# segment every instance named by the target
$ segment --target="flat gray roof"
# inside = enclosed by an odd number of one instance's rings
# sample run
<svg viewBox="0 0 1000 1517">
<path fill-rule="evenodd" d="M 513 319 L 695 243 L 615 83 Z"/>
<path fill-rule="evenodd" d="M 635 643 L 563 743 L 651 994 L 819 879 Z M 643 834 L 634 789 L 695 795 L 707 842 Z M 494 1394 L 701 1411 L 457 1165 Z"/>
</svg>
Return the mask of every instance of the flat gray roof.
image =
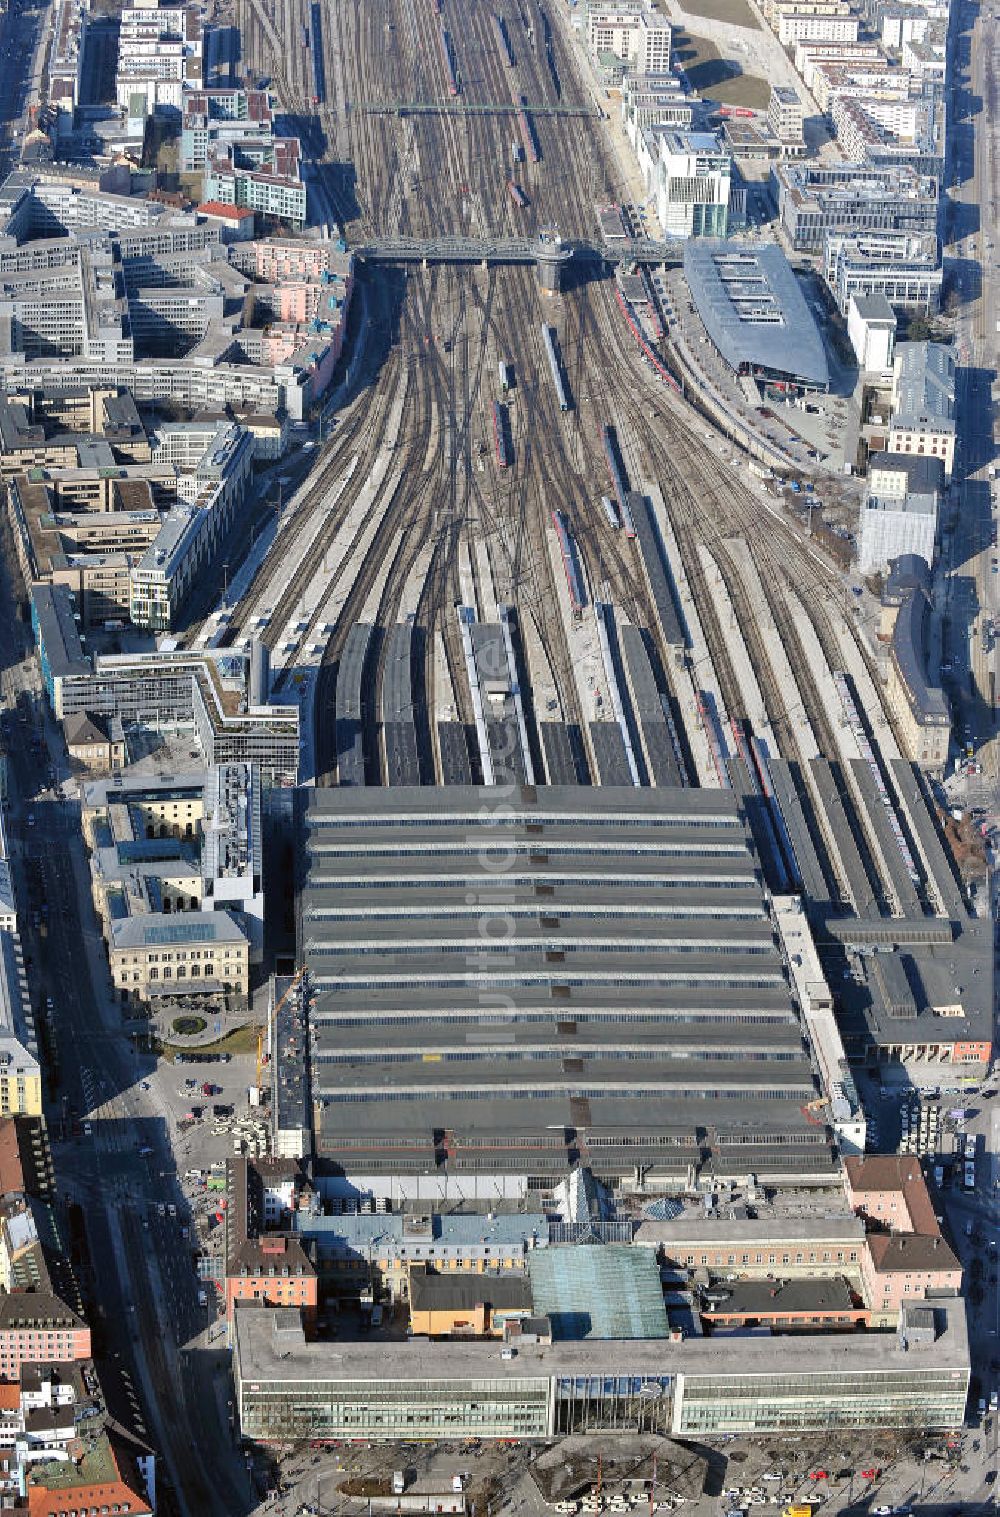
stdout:
<svg viewBox="0 0 1000 1517">
<path fill-rule="evenodd" d="M 684 270 L 691 296 L 708 334 L 725 361 L 735 370 L 757 368 L 823 389 L 829 385 L 829 369 L 822 337 L 790 264 L 781 249 L 775 244 L 753 245 L 693 238 L 684 244 Z"/>
<path fill-rule="evenodd" d="M 936 1367 L 966 1371 L 970 1361 L 964 1302 L 959 1298 L 932 1303 L 939 1334 L 933 1343 L 912 1341 L 904 1351 L 895 1333 L 833 1334 L 804 1333 L 783 1337 L 778 1346 L 772 1337 L 686 1339 L 679 1342 L 658 1339 L 557 1341 L 549 1345 L 523 1345 L 514 1360 L 502 1360 L 499 1342 L 414 1338 L 404 1341 L 371 1335 L 356 1341 L 307 1342 L 301 1333 L 275 1331 L 276 1313 L 266 1308 L 239 1306 L 234 1314 L 234 1373 L 239 1381 L 275 1381 L 303 1384 L 327 1381 L 385 1382 L 483 1379 L 510 1384 L 542 1378 L 626 1373 L 655 1376 L 682 1373 L 688 1378 L 741 1375 L 812 1374 L 870 1373 Z"/>
<path fill-rule="evenodd" d="M 44 655 L 44 665 L 53 679 L 87 676 L 92 671 L 91 659 L 84 653 L 72 608 L 72 596 L 65 586 L 36 583 L 31 588 L 33 615 L 38 627 L 38 635 Z"/>
<path fill-rule="evenodd" d="M 684 1216 L 663 1221 L 643 1219 L 639 1224 L 633 1238 L 634 1245 L 654 1246 L 669 1253 L 672 1249 L 704 1245 L 708 1247 L 744 1246 L 829 1241 L 841 1246 L 860 1246 L 865 1236 L 864 1222 L 845 1209 L 843 1215 L 794 1217 L 764 1215 L 754 1219 L 732 1219 L 712 1213 L 697 1217 Z"/>
<path fill-rule="evenodd" d="M 229 911 L 183 911 L 166 915 L 154 914 L 124 918 L 110 923 L 113 946 L 117 949 L 158 946 L 169 947 L 181 947 L 187 943 L 221 943 L 246 941 L 245 935 Z"/>
</svg>

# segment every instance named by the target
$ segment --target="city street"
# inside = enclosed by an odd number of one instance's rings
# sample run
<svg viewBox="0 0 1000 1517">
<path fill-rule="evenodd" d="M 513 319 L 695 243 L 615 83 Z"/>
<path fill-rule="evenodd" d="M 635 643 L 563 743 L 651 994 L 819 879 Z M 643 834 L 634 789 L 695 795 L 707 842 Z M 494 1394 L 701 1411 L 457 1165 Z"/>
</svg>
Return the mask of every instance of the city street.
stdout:
<svg viewBox="0 0 1000 1517">
<path fill-rule="evenodd" d="M 6 568 L 0 574 L 0 659 L 5 700 L 21 695 L 17 711 L 4 719 L 16 727 L 9 767 L 11 850 L 25 901 L 29 876 L 40 904 L 38 926 L 27 912 L 24 940 L 35 1001 L 52 996 L 58 1083 L 49 1082 L 48 1111 L 60 1197 L 79 1206 L 84 1221 L 87 1255 L 82 1282 L 95 1334 L 95 1350 L 112 1409 L 134 1424 L 133 1395 L 137 1390 L 147 1436 L 163 1455 L 182 1514 L 228 1516 L 248 1509 L 249 1495 L 242 1459 L 232 1447 L 227 1418 L 228 1357 L 206 1348 L 207 1313 L 199 1307 L 190 1241 L 182 1238 L 183 1200 L 171 1151 L 167 1124 L 157 1105 L 156 1089 L 144 1092 L 139 1081 L 151 1073 L 152 1061 L 138 1057 L 113 1004 L 103 944 L 90 904 L 89 874 L 83 852 L 76 805 L 37 788 L 48 766 L 57 784 L 67 781 L 61 734 L 38 696 L 34 661 L 24 662 L 27 630 L 15 613 Z M 160 1219 L 158 1202 L 175 1203 L 179 1217 Z"/>
</svg>

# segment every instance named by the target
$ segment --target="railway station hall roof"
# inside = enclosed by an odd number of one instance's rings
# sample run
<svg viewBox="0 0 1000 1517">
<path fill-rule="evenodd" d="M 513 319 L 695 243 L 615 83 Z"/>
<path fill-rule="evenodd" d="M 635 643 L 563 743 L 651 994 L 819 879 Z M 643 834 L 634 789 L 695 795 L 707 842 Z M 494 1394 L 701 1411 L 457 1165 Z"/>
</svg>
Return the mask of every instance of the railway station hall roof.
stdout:
<svg viewBox="0 0 1000 1517">
<path fill-rule="evenodd" d="M 822 336 L 787 258 L 776 244 L 759 245 L 694 238 L 684 245 L 684 270 L 692 300 L 714 346 L 734 371 L 753 371 L 825 391 L 829 384 L 829 369 Z"/>
<path fill-rule="evenodd" d="M 357 1173 L 438 1169 L 562 1173 L 583 1155 L 595 1172 L 614 1176 L 642 1162 L 682 1171 L 703 1146 L 726 1172 L 811 1173 L 832 1163 L 824 1132 L 803 1115 L 815 1088 L 744 817 L 731 791 L 515 785 L 482 789 L 465 786 L 317 789 L 303 806 L 305 874 L 299 901 L 300 956 L 310 979 L 309 1052 L 318 1154 Z"/>
</svg>

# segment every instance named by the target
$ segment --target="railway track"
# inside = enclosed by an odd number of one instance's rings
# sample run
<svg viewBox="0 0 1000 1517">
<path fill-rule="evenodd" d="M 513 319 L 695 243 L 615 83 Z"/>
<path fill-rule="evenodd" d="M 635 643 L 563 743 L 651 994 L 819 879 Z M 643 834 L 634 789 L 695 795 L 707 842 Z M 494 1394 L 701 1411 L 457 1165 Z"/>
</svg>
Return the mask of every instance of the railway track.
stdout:
<svg viewBox="0 0 1000 1517">
<path fill-rule="evenodd" d="M 597 437 L 601 420 L 619 418 L 636 474 L 660 479 L 727 706 L 734 716 L 745 710 L 697 549 L 712 546 L 761 681 L 765 704 L 783 750 L 796 757 L 793 728 L 755 623 L 755 611 L 724 546 L 728 536 L 748 541 L 811 721 L 823 744 L 833 738 L 791 618 L 784 587 L 797 588 L 832 668 L 842 663 L 831 619 L 834 577 L 796 535 L 723 468 L 699 435 L 705 424 L 681 401 L 663 391 L 631 351 L 608 283 L 568 291 L 556 307 L 576 409 L 564 418 L 554 406 L 537 335 L 542 303 L 525 270 L 489 274 L 484 296 L 476 273 L 411 280 L 404 304 L 422 313 L 404 326 L 419 353 L 421 321 L 426 345 L 418 366 L 431 369 L 409 422 L 423 441 L 420 489 L 408 484 L 390 515 L 393 542 L 406 512 L 406 533 L 383 590 L 380 619 L 392 617 L 417 555 L 434 542 L 430 565 L 417 605 L 427 650 L 426 687 L 433 694 L 435 633 L 441 633 L 459 702 L 464 686 L 452 606 L 458 590 L 457 555 L 474 519 L 488 535 L 490 550 L 518 605 L 535 620 L 568 718 L 579 720 L 579 702 L 546 539 L 551 509 L 563 510 L 577 540 L 589 583 L 642 625 L 656 626 L 634 547 L 608 525 L 598 505 L 605 475 Z M 543 156 L 517 172 L 532 204 L 518 211 L 505 192 L 507 146 L 497 149 L 495 117 L 444 114 L 403 120 L 353 109 L 350 101 L 446 98 L 438 16 L 430 0 L 352 0 L 325 11 L 324 48 L 328 79 L 344 61 L 349 83 L 318 114 L 326 137 L 345 131 L 357 172 L 357 224 L 368 235 L 529 231 L 553 222 L 567 235 L 589 232 L 593 201 L 612 196 L 616 178 L 598 125 L 548 116 L 535 121 Z M 493 28 L 493 8 L 472 2 L 449 28 L 460 91 L 472 104 L 524 95 L 543 103 L 588 95 L 570 46 L 557 26 L 547 27 L 537 0 L 498 0 L 516 62 L 506 65 Z M 512 413 L 514 464 L 503 481 L 477 469 L 472 438 L 485 405 L 482 377 L 490 349 L 516 363 L 519 387 Z M 305 0 L 240 0 L 251 13 L 277 2 L 290 22 L 306 12 Z M 284 73 L 296 101 L 303 97 L 302 59 L 292 58 Z M 380 570 L 374 562 L 357 577 L 359 603 Z M 433 339 L 450 332 L 448 362 Z M 339 652 L 335 636 L 327 657 L 334 664 Z"/>
</svg>

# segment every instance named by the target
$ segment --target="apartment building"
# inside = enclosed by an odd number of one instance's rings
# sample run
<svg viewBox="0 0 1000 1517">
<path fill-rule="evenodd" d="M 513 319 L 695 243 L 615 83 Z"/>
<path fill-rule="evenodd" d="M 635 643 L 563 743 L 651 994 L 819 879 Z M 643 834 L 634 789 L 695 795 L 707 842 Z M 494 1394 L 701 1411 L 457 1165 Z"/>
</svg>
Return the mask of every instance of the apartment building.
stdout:
<svg viewBox="0 0 1000 1517">
<path fill-rule="evenodd" d="M 66 1517 L 70 1514 L 87 1517 L 105 1513 L 127 1513 L 129 1517 L 154 1517 L 155 1506 L 151 1498 L 155 1487 L 155 1461 L 152 1453 L 141 1453 L 133 1437 L 126 1443 L 103 1430 L 95 1436 L 84 1427 L 80 1430 L 84 1436 L 74 1450 L 75 1457 L 34 1458 L 25 1474 L 27 1517 Z"/>
<path fill-rule="evenodd" d="M 610 53 L 627 65 L 629 71 L 637 75 L 665 74 L 669 71 L 671 59 L 671 27 L 665 17 L 645 5 L 625 0 L 620 4 L 588 6 L 587 15 L 587 43 L 592 55 L 597 59 L 601 53 Z"/>
<path fill-rule="evenodd" d="M 887 59 L 880 62 L 850 63 L 827 61 L 815 64 L 812 69 L 812 93 L 817 104 L 825 114 L 831 115 L 835 101 L 842 96 L 852 97 L 860 94 L 895 99 L 907 99 L 910 94 L 910 81 L 890 72 Z"/>
<path fill-rule="evenodd" d="M 179 114 L 185 88 L 199 88 L 203 79 L 202 11 L 195 5 L 170 3 L 166 0 L 139 0 L 123 6 L 121 15 L 116 89 L 118 102 L 137 126 L 156 111 Z"/>
<path fill-rule="evenodd" d="M 277 335 L 241 325 L 255 304 L 246 302 L 246 278 L 221 242 L 219 225 L 137 198 L 99 193 L 71 182 L 19 171 L 0 187 L 0 313 L 9 315 L 12 340 L 0 356 L 0 384 L 6 393 L 73 397 L 80 391 L 128 391 L 137 402 L 172 403 L 194 410 L 230 405 L 238 410 L 301 419 L 328 384 L 342 347 L 353 278 L 350 258 L 338 243 L 321 244 L 319 280 L 335 275 L 317 322 L 287 323 Z M 232 175 L 259 175 L 263 190 L 250 196 L 265 212 L 297 225 L 305 214 L 305 189 L 299 178 L 298 144 L 292 138 L 265 141 L 247 169 L 214 159 L 220 172 L 230 173 L 232 194 L 240 193 Z M 292 264 L 293 258 L 276 248 L 264 264 Z M 305 268 L 313 253 L 296 255 Z"/>
<path fill-rule="evenodd" d="M 48 101 L 60 111 L 70 117 L 80 101 L 81 72 L 89 10 L 82 0 L 58 0 L 52 11 L 51 48 L 48 65 Z"/>
<path fill-rule="evenodd" d="M 804 150 L 803 133 L 804 114 L 802 101 L 797 91 L 793 87 L 782 85 L 772 85 L 767 114 L 768 123 L 782 145 L 783 152 Z"/>
<path fill-rule="evenodd" d="M 0 1380 L 17 1380 L 24 1365 L 30 1363 L 64 1364 L 91 1357 L 91 1332 L 85 1321 L 55 1295 L 41 1291 L 0 1293 Z"/>
<path fill-rule="evenodd" d="M 781 45 L 788 47 L 803 41 L 856 41 L 859 33 L 859 18 L 846 5 L 823 13 L 803 12 L 796 0 L 791 4 L 779 7 L 776 31 Z"/>
<path fill-rule="evenodd" d="M 41 1115 L 42 1110 L 42 1080 L 28 986 L 19 937 L 16 932 L 4 928 L 0 930 L 0 1117 Z"/>
<path fill-rule="evenodd" d="M 827 42 L 801 41 L 796 44 L 793 56 L 795 68 L 807 90 L 813 93 L 816 83 L 816 70 L 824 66 L 882 68 L 886 62 L 884 53 L 879 44 L 867 42 Z"/>
<path fill-rule="evenodd" d="M 845 91 L 833 99 L 830 113 L 834 122 L 841 148 L 847 158 L 858 163 L 877 163 L 913 159 L 921 167 L 932 166 L 937 156 L 938 136 L 938 120 L 935 103 L 927 98 L 892 99 L 860 93 L 853 96 Z"/>
<path fill-rule="evenodd" d="M 906 43 L 923 42 L 933 24 L 932 18 L 925 6 L 910 4 L 884 4 L 880 9 L 881 40 L 884 47 L 899 52 Z"/>
<path fill-rule="evenodd" d="M 272 135 L 274 119 L 270 98 L 265 91 L 230 88 L 190 91 L 184 97 L 179 159 L 180 172 L 198 172 L 203 170 L 214 147 L 219 144 L 238 145 L 246 139 L 255 139 Z"/>
<path fill-rule="evenodd" d="M 230 159 L 216 158 L 211 159 L 204 176 L 204 198 L 209 201 L 249 209 L 274 221 L 282 222 L 296 229 L 305 226 L 307 210 L 307 190 L 296 169 L 294 176 L 261 169 L 242 168 Z"/>
</svg>

